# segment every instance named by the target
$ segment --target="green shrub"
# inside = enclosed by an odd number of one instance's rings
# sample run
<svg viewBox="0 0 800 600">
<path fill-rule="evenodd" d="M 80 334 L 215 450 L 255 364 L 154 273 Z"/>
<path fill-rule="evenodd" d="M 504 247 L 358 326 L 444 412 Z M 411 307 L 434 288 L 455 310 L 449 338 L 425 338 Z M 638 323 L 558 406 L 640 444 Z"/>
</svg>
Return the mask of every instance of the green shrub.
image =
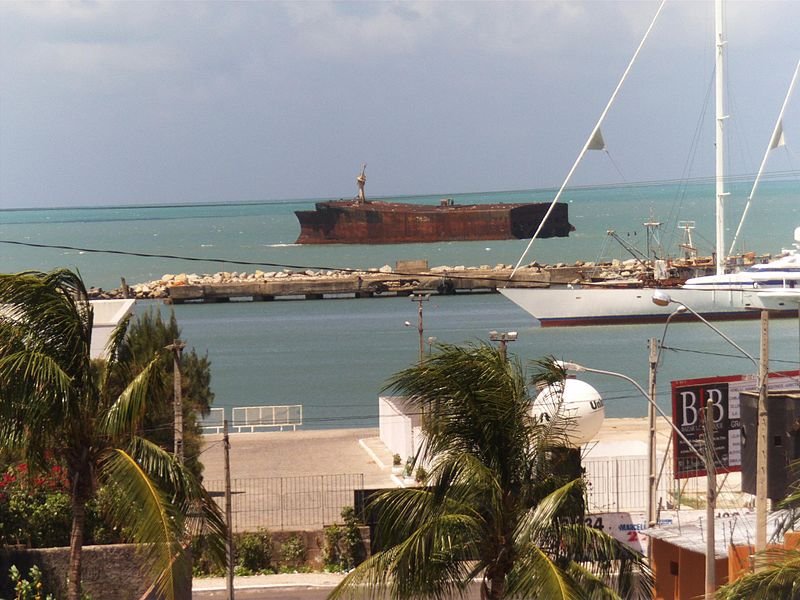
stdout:
<svg viewBox="0 0 800 600">
<path fill-rule="evenodd" d="M 423 485 L 426 483 L 428 476 L 427 472 L 423 466 L 419 466 L 416 470 L 415 475 L 415 481 L 419 484 Z"/>
<path fill-rule="evenodd" d="M 210 550 L 205 536 L 198 536 L 193 539 L 191 545 L 191 549 L 193 560 L 193 575 L 198 577 L 209 576 L 225 576 L 225 564 L 219 564 L 213 559 L 214 554 Z"/>
<path fill-rule="evenodd" d="M 344 507 L 341 514 L 344 522 L 342 526 L 336 524 L 326 527 L 324 531 L 325 539 L 323 550 L 323 559 L 326 569 L 334 571 L 345 571 L 350 570 L 363 561 L 366 554 L 363 541 L 361 537 L 358 521 L 353 507 Z"/>
<path fill-rule="evenodd" d="M 44 592 L 43 587 L 41 570 L 35 565 L 29 569 L 28 579 L 23 578 L 16 566 L 13 564 L 9 571 L 10 579 L 14 586 L 15 596 L 15 600 L 55 600 L 53 595 Z"/>
<path fill-rule="evenodd" d="M 287 566 L 296 568 L 301 566 L 305 563 L 306 553 L 305 543 L 301 537 L 297 535 L 291 535 L 281 546 L 281 554 L 282 560 Z"/>
<path fill-rule="evenodd" d="M 255 533 L 247 533 L 239 535 L 235 541 L 236 557 L 236 565 L 249 570 L 253 573 L 257 573 L 272 570 L 272 541 L 271 536 L 268 531 L 262 529 Z"/>
</svg>

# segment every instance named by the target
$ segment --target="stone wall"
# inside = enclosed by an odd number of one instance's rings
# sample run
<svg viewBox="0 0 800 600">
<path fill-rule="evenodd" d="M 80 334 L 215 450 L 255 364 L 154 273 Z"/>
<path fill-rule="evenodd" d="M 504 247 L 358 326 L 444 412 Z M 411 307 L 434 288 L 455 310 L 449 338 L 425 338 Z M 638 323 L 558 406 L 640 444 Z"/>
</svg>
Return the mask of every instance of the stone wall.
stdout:
<svg viewBox="0 0 800 600">
<path fill-rule="evenodd" d="M 82 588 L 94 600 L 140 600 L 151 585 L 151 578 L 142 567 L 143 562 L 134 545 L 118 545 L 87 546 L 83 548 Z M 14 598 L 13 590 L 5 589 L 9 586 L 8 573 L 11 566 L 15 564 L 25 578 L 31 566 L 36 565 L 42 570 L 46 590 L 60 598 L 65 596 L 65 586 L 70 548 L 28 549 L 1 548 L 0 553 L 0 598 Z M 191 559 L 187 554 L 187 559 L 183 560 L 175 595 L 176 600 L 191 600 Z M 152 593 L 146 599 L 155 600 L 159 597 Z"/>
</svg>

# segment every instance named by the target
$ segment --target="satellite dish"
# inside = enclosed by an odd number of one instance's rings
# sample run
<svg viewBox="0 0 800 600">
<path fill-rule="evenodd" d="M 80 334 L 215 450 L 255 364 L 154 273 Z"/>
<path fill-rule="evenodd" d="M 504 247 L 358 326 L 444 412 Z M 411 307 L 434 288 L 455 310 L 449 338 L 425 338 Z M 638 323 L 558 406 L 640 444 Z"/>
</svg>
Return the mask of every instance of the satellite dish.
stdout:
<svg viewBox="0 0 800 600">
<path fill-rule="evenodd" d="M 564 421 L 566 436 L 565 445 L 572 447 L 577 447 L 592 440 L 599 430 L 603 422 L 605 414 L 604 405 L 602 398 L 597 390 L 587 383 L 576 379 L 568 379 L 564 381 L 548 386 L 541 391 L 533 403 L 531 413 L 536 420 L 542 422 L 551 422 L 555 419 L 560 419 Z"/>
</svg>

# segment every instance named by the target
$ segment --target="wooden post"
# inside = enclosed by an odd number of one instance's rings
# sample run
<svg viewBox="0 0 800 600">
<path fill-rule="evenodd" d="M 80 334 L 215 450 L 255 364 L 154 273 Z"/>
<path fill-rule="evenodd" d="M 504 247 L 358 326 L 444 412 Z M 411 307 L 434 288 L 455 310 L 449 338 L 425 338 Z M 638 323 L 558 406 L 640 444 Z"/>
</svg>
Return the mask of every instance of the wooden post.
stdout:
<svg viewBox="0 0 800 600">
<path fill-rule="evenodd" d="M 759 388 L 757 437 L 756 450 L 756 526 L 755 551 L 760 553 L 766 549 L 767 501 L 768 480 L 767 459 L 769 434 L 768 429 L 768 416 L 767 401 L 768 397 L 769 329 L 768 310 L 761 310 L 760 352 L 759 373 L 758 383 Z"/>
<path fill-rule="evenodd" d="M 706 404 L 704 417 L 705 431 L 705 457 L 707 476 L 706 519 L 706 526 L 705 595 L 706 600 L 714 600 L 716 588 L 715 565 L 715 519 L 716 497 L 716 471 L 714 459 L 714 413 L 713 402 L 709 399 Z"/>
<path fill-rule="evenodd" d="M 172 345 L 168 347 L 173 351 L 173 369 L 174 391 L 174 453 L 180 463 L 184 463 L 183 442 L 183 427 L 182 384 L 181 369 L 180 365 L 182 349 L 186 346 L 179 340 L 174 340 Z"/>
<path fill-rule="evenodd" d="M 234 571 L 234 550 L 233 545 L 232 522 L 231 487 L 230 468 L 230 447 L 228 429 L 228 422 L 226 418 L 223 422 L 224 473 L 225 475 L 225 503 L 226 535 L 226 582 L 227 600 L 234 600 L 234 587 L 233 583 Z"/>
</svg>

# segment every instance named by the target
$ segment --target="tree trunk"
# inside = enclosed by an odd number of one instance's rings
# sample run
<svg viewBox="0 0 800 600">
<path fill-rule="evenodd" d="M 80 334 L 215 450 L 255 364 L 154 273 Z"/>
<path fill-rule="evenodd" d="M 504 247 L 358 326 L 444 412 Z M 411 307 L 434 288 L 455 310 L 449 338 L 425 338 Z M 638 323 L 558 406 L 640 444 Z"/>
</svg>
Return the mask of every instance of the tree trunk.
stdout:
<svg viewBox="0 0 800 600">
<path fill-rule="evenodd" d="M 73 515 L 70 539 L 70 549 L 67 582 L 67 600 L 80 600 L 81 596 L 81 583 L 82 551 L 86 513 L 85 508 L 86 504 L 81 492 L 73 493 L 72 502 L 72 511 Z"/>
<path fill-rule="evenodd" d="M 490 588 L 488 598 L 491 600 L 501 600 L 505 597 L 506 583 L 506 578 L 505 574 L 497 574 L 490 579 Z"/>
</svg>

